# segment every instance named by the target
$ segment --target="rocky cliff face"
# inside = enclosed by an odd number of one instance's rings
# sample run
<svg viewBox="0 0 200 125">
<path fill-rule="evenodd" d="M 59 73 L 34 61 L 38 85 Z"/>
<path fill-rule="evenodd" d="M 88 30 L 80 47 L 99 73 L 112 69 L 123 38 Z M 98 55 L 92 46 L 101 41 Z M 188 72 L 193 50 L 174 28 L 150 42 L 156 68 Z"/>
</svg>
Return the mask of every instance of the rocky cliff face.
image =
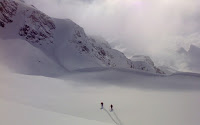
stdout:
<svg viewBox="0 0 200 125">
<path fill-rule="evenodd" d="M 20 37 L 21 36 L 28 41 L 32 43 L 36 43 L 41 45 L 44 44 L 52 44 L 53 42 L 53 30 L 56 28 L 54 23 L 53 23 L 52 19 L 39 11 L 35 10 L 31 10 L 25 9 L 23 13 L 25 18 L 24 23 L 24 25 L 20 28 L 19 33 Z"/>
<path fill-rule="evenodd" d="M 7 25 L 5 24 L 12 23 L 13 21 L 12 17 L 16 15 L 17 7 L 18 7 L 18 3 L 14 1 L 10 0 L 3 0 L 1 1 L 0 2 L 0 25 L 1 27 L 5 27 Z"/>
</svg>

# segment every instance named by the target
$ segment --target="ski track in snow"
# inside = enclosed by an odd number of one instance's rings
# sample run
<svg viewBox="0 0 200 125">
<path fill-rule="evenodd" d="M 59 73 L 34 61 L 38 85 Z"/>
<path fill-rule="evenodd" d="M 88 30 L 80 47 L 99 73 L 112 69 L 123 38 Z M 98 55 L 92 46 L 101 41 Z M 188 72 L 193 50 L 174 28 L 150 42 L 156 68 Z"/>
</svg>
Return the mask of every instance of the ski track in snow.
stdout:
<svg viewBox="0 0 200 125">
<path fill-rule="evenodd" d="M 110 111 L 107 111 L 104 107 L 103 109 L 108 115 L 111 119 L 116 125 L 120 125 L 112 116 L 109 112 Z"/>
<path fill-rule="evenodd" d="M 119 122 L 119 125 L 123 125 L 120 119 L 117 114 L 116 114 L 114 110 L 113 109 L 113 113 L 116 118 Z"/>
<path fill-rule="evenodd" d="M 68 115 L 66 114 L 62 114 L 54 112 L 36 108 L 29 106 L 15 103 L 6 101 L 0 99 L 0 111 L 1 109 L 0 116 L 0 124 L 3 125 L 113 125 L 111 124 L 105 123 L 93 120 L 90 120 L 77 117 Z"/>
</svg>

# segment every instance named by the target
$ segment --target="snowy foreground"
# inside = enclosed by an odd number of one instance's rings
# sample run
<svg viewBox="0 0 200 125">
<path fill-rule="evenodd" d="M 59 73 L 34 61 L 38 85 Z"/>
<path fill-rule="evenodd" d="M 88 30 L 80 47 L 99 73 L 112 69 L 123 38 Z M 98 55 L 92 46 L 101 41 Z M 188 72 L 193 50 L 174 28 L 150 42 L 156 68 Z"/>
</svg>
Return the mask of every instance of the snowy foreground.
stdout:
<svg viewBox="0 0 200 125">
<path fill-rule="evenodd" d="M 82 28 L 72 21 L 68 19 L 60 19 L 52 18 L 35 8 L 34 6 L 28 5 L 22 0 L 0 0 L 0 63 L 3 67 L 0 66 L 0 125 L 98 125 L 114 124 L 123 125 L 199 125 L 200 121 L 199 117 L 200 115 L 199 101 L 200 93 L 200 74 L 178 72 L 168 67 L 156 67 L 150 57 L 140 55 L 136 55 L 129 59 L 121 52 L 112 48 L 107 41 L 102 38 L 87 35 Z M 187 52 L 182 50 L 186 57 L 195 60 L 199 57 L 199 48 L 193 46 L 191 50 Z M 192 61 L 191 65 L 197 67 L 190 67 L 197 69 L 199 62 L 198 61 Z M 100 102 L 104 101 L 105 106 L 104 109 L 100 109 Z M 115 110 L 111 113 L 109 107 L 112 103 Z M 18 74 L 14 74 L 8 71 L 4 68 L 6 67 Z M 30 74 L 28 75 L 21 75 L 20 74 Z"/>
<path fill-rule="evenodd" d="M 0 124 L 3 125 L 68 125 L 97 125 L 116 124 L 115 122 L 122 125 L 134 125 L 132 124 L 141 125 L 199 125 L 200 121 L 199 117 L 200 115 L 199 101 L 200 93 L 200 78 L 198 74 L 190 74 L 188 73 L 175 75 L 166 77 L 160 76 L 156 76 L 149 74 L 115 70 L 102 70 L 100 71 L 81 71 L 65 76 L 65 80 L 36 76 L 30 76 L 7 73 L 1 73 L 0 78 Z M 105 105 L 105 110 L 100 110 L 100 102 L 103 101 Z M 114 112 L 109 112 L 109 105 L 114 104 Z M 172 84 L 174 81 L 174 90 Z M 160 85 L 159 87 L 155 87 L 155 85 Z"/>
<path fill-rule="evenodd" d="M 63 124 L 72 125 L 113 125 L 111 124 L 107 124 L 105 123 L 92 120 L 89 120 L 72 116 L 64 114 L 56 113 L 57 112 L 48 111 L 27 106 L 20 104 L 13 103 L 7 102 L 3 100 L 0 100 L 0 111 L 1 109 L 0 118 L 0 124 L 3 125 L 65 125 Z"/>
</svg>

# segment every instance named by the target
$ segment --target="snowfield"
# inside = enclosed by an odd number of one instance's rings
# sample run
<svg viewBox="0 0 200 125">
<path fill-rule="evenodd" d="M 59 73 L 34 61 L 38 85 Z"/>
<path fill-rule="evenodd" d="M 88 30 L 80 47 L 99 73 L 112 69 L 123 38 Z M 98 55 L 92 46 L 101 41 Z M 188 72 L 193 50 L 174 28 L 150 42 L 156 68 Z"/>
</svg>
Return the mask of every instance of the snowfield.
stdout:
<svg viewBox="0 0 200 125">
<path fill-rule="evenodd" d="M 198 125 L 200 121 L 199 119 L 200 113 L 199 105 L 200 105 L 199 99 L 200 93 L 200 79 L 199 74 L 178 74 L 166 77 L 147 74 L 143 72 L 139 73 L 112 70 L 103 70 L 90 72 L 82 71 L 77 72 L 70 75 L 63 80 L 39 76 L 30 76 L 8 73 L 10 72 L 1 73 L 0 80 L 0 103 L 1 111 L 0 116 L 5 116 L 0 118 L 1 123 L 5 125 L 11 125 L 15 123 L 19 123 L 19 125 L 24 125 L 37 123 L 38 125 L 58 123 L 59 124 L 66 124 L 70 123 L 74 124 L 78 124 L 79 120 L 81 121 L 78 117 L 83 118 L 83 122 L 79 123 L 97 125 L 106 123 L 114 124 L 118 117 L 123 125 L 130 125 L 134 124 L 147 125 Z M 102 100 L 105 104 L 105 108 L 108 112 L 100 109 L 100 103 Z M 114 112 L 109 112 L 110 103 L 114 105 Z M 101 81 L 97 79 L 103 79 Z"/>
<path fill-rule="evenodd" d="M 113 124 L 109 124 L 92 120 L 89 120 L 72 116 L 64 114 L 56 113 L 57 112 L 48 111 L 36 108 L 34 108 L 30 106 L 26 106 L 22 104 L 13 103 L 4 101 L 5 100 L 0 100 L 0 109 L 2 113 L 0 113 L 0 124 L 3 125 L 45 125 L 65 125 L 63 124 L 72 125 L 111 125 Z"/>
</svg>

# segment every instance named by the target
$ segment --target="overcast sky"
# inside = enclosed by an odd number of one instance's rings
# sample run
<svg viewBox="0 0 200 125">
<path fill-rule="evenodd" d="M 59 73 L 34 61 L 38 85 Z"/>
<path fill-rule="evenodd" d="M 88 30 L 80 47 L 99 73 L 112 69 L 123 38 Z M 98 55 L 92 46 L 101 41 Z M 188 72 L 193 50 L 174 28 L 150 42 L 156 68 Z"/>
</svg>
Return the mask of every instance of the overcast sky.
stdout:
<svg viewBox="0 0 200 125">
<path fill-rule="evenodd" d="M 136 54 L 143 54 L 151 56 L 157 63 L 168 65 L 179 65 L 183 61 L 175 56 L 175 50 L 181 47 L 185 47 L 187 50 L 191 43 L 198 44 L 199 33 L 200 29 L 200 1 L 198 0 L 24 0 L 36 6 L 40 10 L 53 17 L 62 18 L 67 18 L 71 19 L 85 29 L 88 34 L 96 35 L 100 35 L 107 39 L 114 47 L 122 51 L 129 56 Z M 182 67 L 184 67 L 184 63 Z"/>
</svg>

